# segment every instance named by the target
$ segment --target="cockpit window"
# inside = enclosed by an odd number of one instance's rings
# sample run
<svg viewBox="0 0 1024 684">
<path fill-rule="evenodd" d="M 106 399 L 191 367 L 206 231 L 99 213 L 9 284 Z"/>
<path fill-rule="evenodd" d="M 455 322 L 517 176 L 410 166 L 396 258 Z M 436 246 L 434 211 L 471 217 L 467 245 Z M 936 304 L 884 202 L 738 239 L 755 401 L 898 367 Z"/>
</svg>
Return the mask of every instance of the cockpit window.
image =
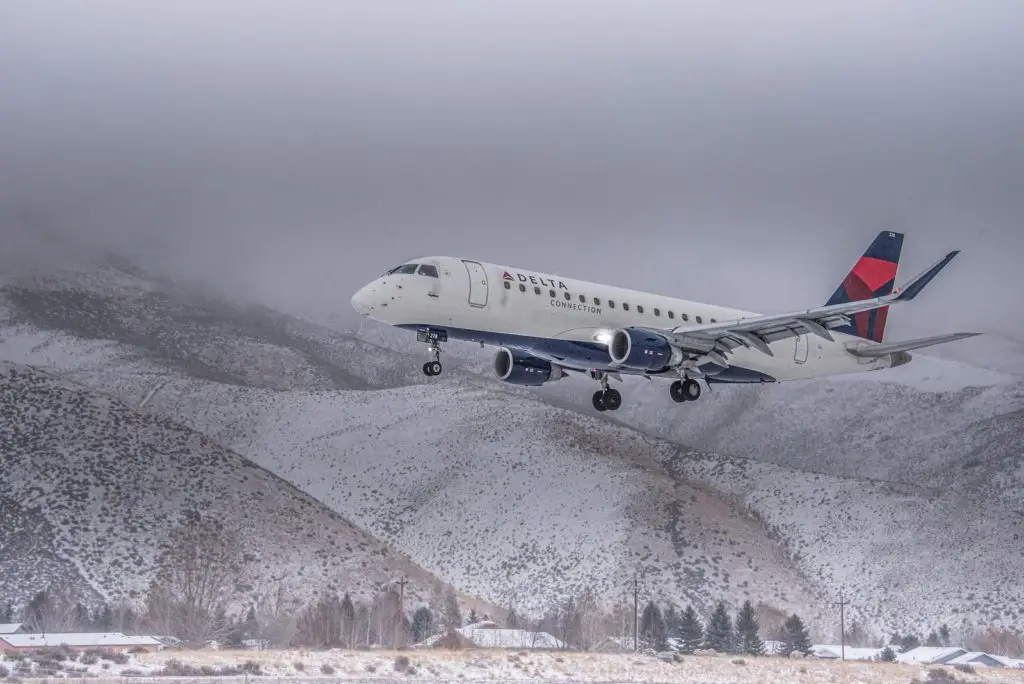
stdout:
<svg viewBox="0 0 1024 684">
<path fill-rule="evenodd" d="M 415 274 L 418 264 L 403 264 L 386 272 L 384 275 L 401 274 Z"/>
<path fill-rule="evenodd" d="M 438 272 L 436 266 L 428 264 L 424 264 L 419 267 L 418 274 L 436 278 L 439 278 Z"/>
</svg>

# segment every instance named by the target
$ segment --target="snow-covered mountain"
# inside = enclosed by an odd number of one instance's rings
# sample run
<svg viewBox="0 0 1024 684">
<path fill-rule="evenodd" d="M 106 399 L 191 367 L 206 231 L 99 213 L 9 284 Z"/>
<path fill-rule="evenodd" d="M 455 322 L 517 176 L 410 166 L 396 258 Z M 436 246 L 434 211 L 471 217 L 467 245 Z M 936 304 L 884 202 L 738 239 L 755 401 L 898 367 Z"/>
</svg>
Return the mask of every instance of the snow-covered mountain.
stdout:
<svg viewBox="0 0 1024 684">
<path fill-rule="evenodd" d="M 663 383 L 628 382 L 623 411 L 596 416 L 588 404 L 594 383 L 576 378 L 526 392 L 487 378 L 490 351 L 451 344 L 444 378 L 429 382 L 418 373 L 424 354 L 410 339 L 370 325 L 344 334 L 266 310 L 209 300 L 106 262 L 101 268 L 27 280 L 5 290 L 10 323 L 0 331 L 0 358 L 57 369 L 79 382 L 114 392 L 147 412 L 178 420 L 281 476 L 466 592 L 497 602 L 541 609 L 560 594 L 588 585 L 621 602 L 635 572 L 642 568 L 648 589 L 678 601 L 742 600 L 745 595 L 831 623 L 834 594 L 843 585 L 853 596 L 852 614 L 879 630 L 932 629 L 942 622 L 965 628 L 999 623 L 1024 628 L 1024 587 L 1014 579 L 1024 552 L 1020 377 L 920 355 L 913 364 L 885 374 L 763 387 L 724 387 L 691 406 L 671 403 Z"/>
<path fill-rule="evenodd" d="M 61 380 L 37 369 L 0 362 L 0 516 L 0 594 L 20 602 L 53 584 L 67 582 L 84 601 L 142 596 L 153 573 L 156 555 L 177 521 L 188 511 L 197 511 L 239 528 L 241 550 L 249 559 L 240 576 L 238 600 L 257 598 L 252 593 L 284 587 L 289 598 L 303 600 L 329 586 L 370 599 L 381 586 L 407 575 L 409 596 L 429 597 L 438 580 L 297 488 L 204 436 L 161 416 L 136 410 L 114 397 Z"/>
</svg>

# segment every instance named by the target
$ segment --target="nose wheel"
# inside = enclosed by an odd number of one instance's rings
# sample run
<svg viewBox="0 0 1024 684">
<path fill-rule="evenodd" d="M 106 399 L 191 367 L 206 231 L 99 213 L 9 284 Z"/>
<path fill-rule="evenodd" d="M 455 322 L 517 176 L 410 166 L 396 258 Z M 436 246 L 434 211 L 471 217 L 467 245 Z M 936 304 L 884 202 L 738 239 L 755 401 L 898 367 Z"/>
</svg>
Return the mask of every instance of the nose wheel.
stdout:
<svg viewBox="0 0 1024 684">
<path fill-rule="evenodd" d="M 427 343 L 428 347 L 428 351 L 431 355 L 433 360 L 425 363 L 422 368 L 424 375 L 432 377 L 442 374 L 442 365 L 440 361 L 441 349 L 441 342 L 446 341 L 447 337 L 446 332 L 427 329 L 417 331 L 418 340 Z"/>
<path fill-rule="evenodd" d="M 690 378 L 685 380 L 678 380 L 672 383 L 670 387 L 670 395 L 675 402 L 679 403 L 698 400 L 702 394 L 701 385 L 695 380 Z"/>
</svg>

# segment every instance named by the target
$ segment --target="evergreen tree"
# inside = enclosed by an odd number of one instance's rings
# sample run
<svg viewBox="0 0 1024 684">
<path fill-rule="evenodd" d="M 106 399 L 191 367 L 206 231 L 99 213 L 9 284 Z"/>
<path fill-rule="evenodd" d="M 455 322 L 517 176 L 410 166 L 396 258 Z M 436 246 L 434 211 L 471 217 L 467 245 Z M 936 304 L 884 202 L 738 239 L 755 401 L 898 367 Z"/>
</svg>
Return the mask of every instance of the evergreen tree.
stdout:
<svg viewBox="0 0 1024 684">
<path fill-rule="evenodd" d="M 937 647 L 941 645 L 940 639 L 938 635 L 935 631 L 931 631 L 926 640 L 925 645 L 929 647 Z"/>
<path fill-rule="evenodd" d="M 10 624 L 15 622 L 14 617 L 14 611 L 11 603 L 7 601 L 0 609 L 0 623 Z"/>
<path fill-rule="evenodd" d="M 242 634 L 243 632 L 243 639 L 258 639 L 262 636 L 258 619 L 254 606 L 250 606 L 243 623 Z"/>
<path fill-rule="evenodd" d="M 907 634 L 900 639 L 899 644 L 900 652 L 905 653 L 918 647 L 921 645 L 920 639 L 915 635 L 911 634 Z"/>
<path fill-rule="evenodd" d="M 467 624 L 474 624 L 479 621 L 478 617 L 475 611 L 475 609 L 471 609 L 468 619 Z"/>
<path fill-rule="evenodd" d="M 461 614 L 456 595 L 453 588 L 449 587 L 445 593 L 444 598 L 444 620 L 446 629 L 455 629 L 462 626 L 462 621 Z"/>
<path fill-rule="evenodd" d="M 719 602 L 716 607 L 706 628 L 705 635 L 704 648 L 723 653 L 731 652 L 733 648 L 734 638 L 731 621 L 724 602 Z"/>
<path fill-rule="evenodd" d="M 759 625 L 751 603 L 748 599 L 743 605 L 736 619 L 736 632 L 737 650 L 742 653 L 753 656 L 765 655 L 765 646 L 759 635 Z"/>
<path fill-rule="evenodd" d="M 653 601 L 649 601 L 642 613 L 640 621 L 640 632 L 641 638 L 657 651 L 662 651 L 667 650 L 667 643 L 666 639 L 667 635 L 664 619 L 659 608 Z"/>
<path fill-rule="evenodd" d="M 811 648 L 810 637 L 800 618 L 796 614 L 792 614 L 787 620 L 784 626 L 784 636 L 781 655 L 787 656 L 794 651 L 809 655 Z"/>
<path fill-rule="evenodd" d="M 431 636 L 433 628 L 434 617 L 432 612 L 427 606 L 422 606 L 414 612 L 411 627 L 411 634 L 413 643 L 419 643 Z"/>
<path fill-rule="evenodd" d="M 100 613 L 96 626 L 99 631 L 104 632 L 110 632 L 113 626 L 114 620 L 113 612 L 109 604 L 105 604 Z"/>
<path fill-rule="evenodd" d="M 895 662 L 897 655 L 895 651 L 890 646 L 886 646 L 879 654 L 879 659 L 884 662 Z"/>
<path fill-rule="evenodd" d="M 75 626 L 78 630 L 87 631 L 91 629 L 92 625 L 92 621 L 87 608 L 80 602 L 75 604 L 73 621 Z"/>
<path fill-rule="evenodd" d="M 666 632 L 669 638 L 679 639 L 681 635 L 680 632 L 681 622 L 680 615 L 674 604 L 670 604 L 664 613 L 664 619 Z"/>
<path fill-rule="evenodd" d="M 356 637 L 355 633 L 356 627 L 356 608 L 348 592 L 346 592 L 340 602 L 339 617 L 340 642 L 343 647 L 350 648 L 354 646 Z"/>
<path fill-rule="evenodd" d="M 950 631 L 948 625 L 944 624 L 940 628 L 938 636 L 939 636 L 942 646 L 947 647 L 950 645 L 951 637 Z"/>
<path fill-rule="evenodd" d="M 681 616 L 679 630 L 679 637 L 681 641 L 681 650 L 687 654 L 691 654 L 701 647 L 704 635 L 703 626 L 697 613 L 692 605 L 687 607 Z"/>
</svg>

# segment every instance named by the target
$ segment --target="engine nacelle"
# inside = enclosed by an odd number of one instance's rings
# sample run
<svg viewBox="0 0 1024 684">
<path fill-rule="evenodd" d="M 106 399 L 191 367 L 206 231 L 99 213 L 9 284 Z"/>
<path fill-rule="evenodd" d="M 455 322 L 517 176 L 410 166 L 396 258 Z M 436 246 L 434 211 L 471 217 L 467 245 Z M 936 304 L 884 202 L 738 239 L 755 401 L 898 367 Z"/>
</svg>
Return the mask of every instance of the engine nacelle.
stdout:
<svg viewBox="0 0 1024 684">
<path fill-rule="evenodd" d="M 608 345 L 609 356 L 614 364 L 631 369 L 645 371 L 661 370 L 682 360 L 682 354 L 671 345 L 667 338 L 655 332 L 633 329 L 619 329 L 614 332 Z"/>
<path fill-rule="evenodd" d="M 494 372 L 498 379 L 512 384 L 528 386 L 539 386 L 547 382 L 557 381 L 567 375 L 561 367 L 547 361 L 516 350 L 512 350 L 503 347 L 496 354 L 493 366 Z"/>
</svg>

